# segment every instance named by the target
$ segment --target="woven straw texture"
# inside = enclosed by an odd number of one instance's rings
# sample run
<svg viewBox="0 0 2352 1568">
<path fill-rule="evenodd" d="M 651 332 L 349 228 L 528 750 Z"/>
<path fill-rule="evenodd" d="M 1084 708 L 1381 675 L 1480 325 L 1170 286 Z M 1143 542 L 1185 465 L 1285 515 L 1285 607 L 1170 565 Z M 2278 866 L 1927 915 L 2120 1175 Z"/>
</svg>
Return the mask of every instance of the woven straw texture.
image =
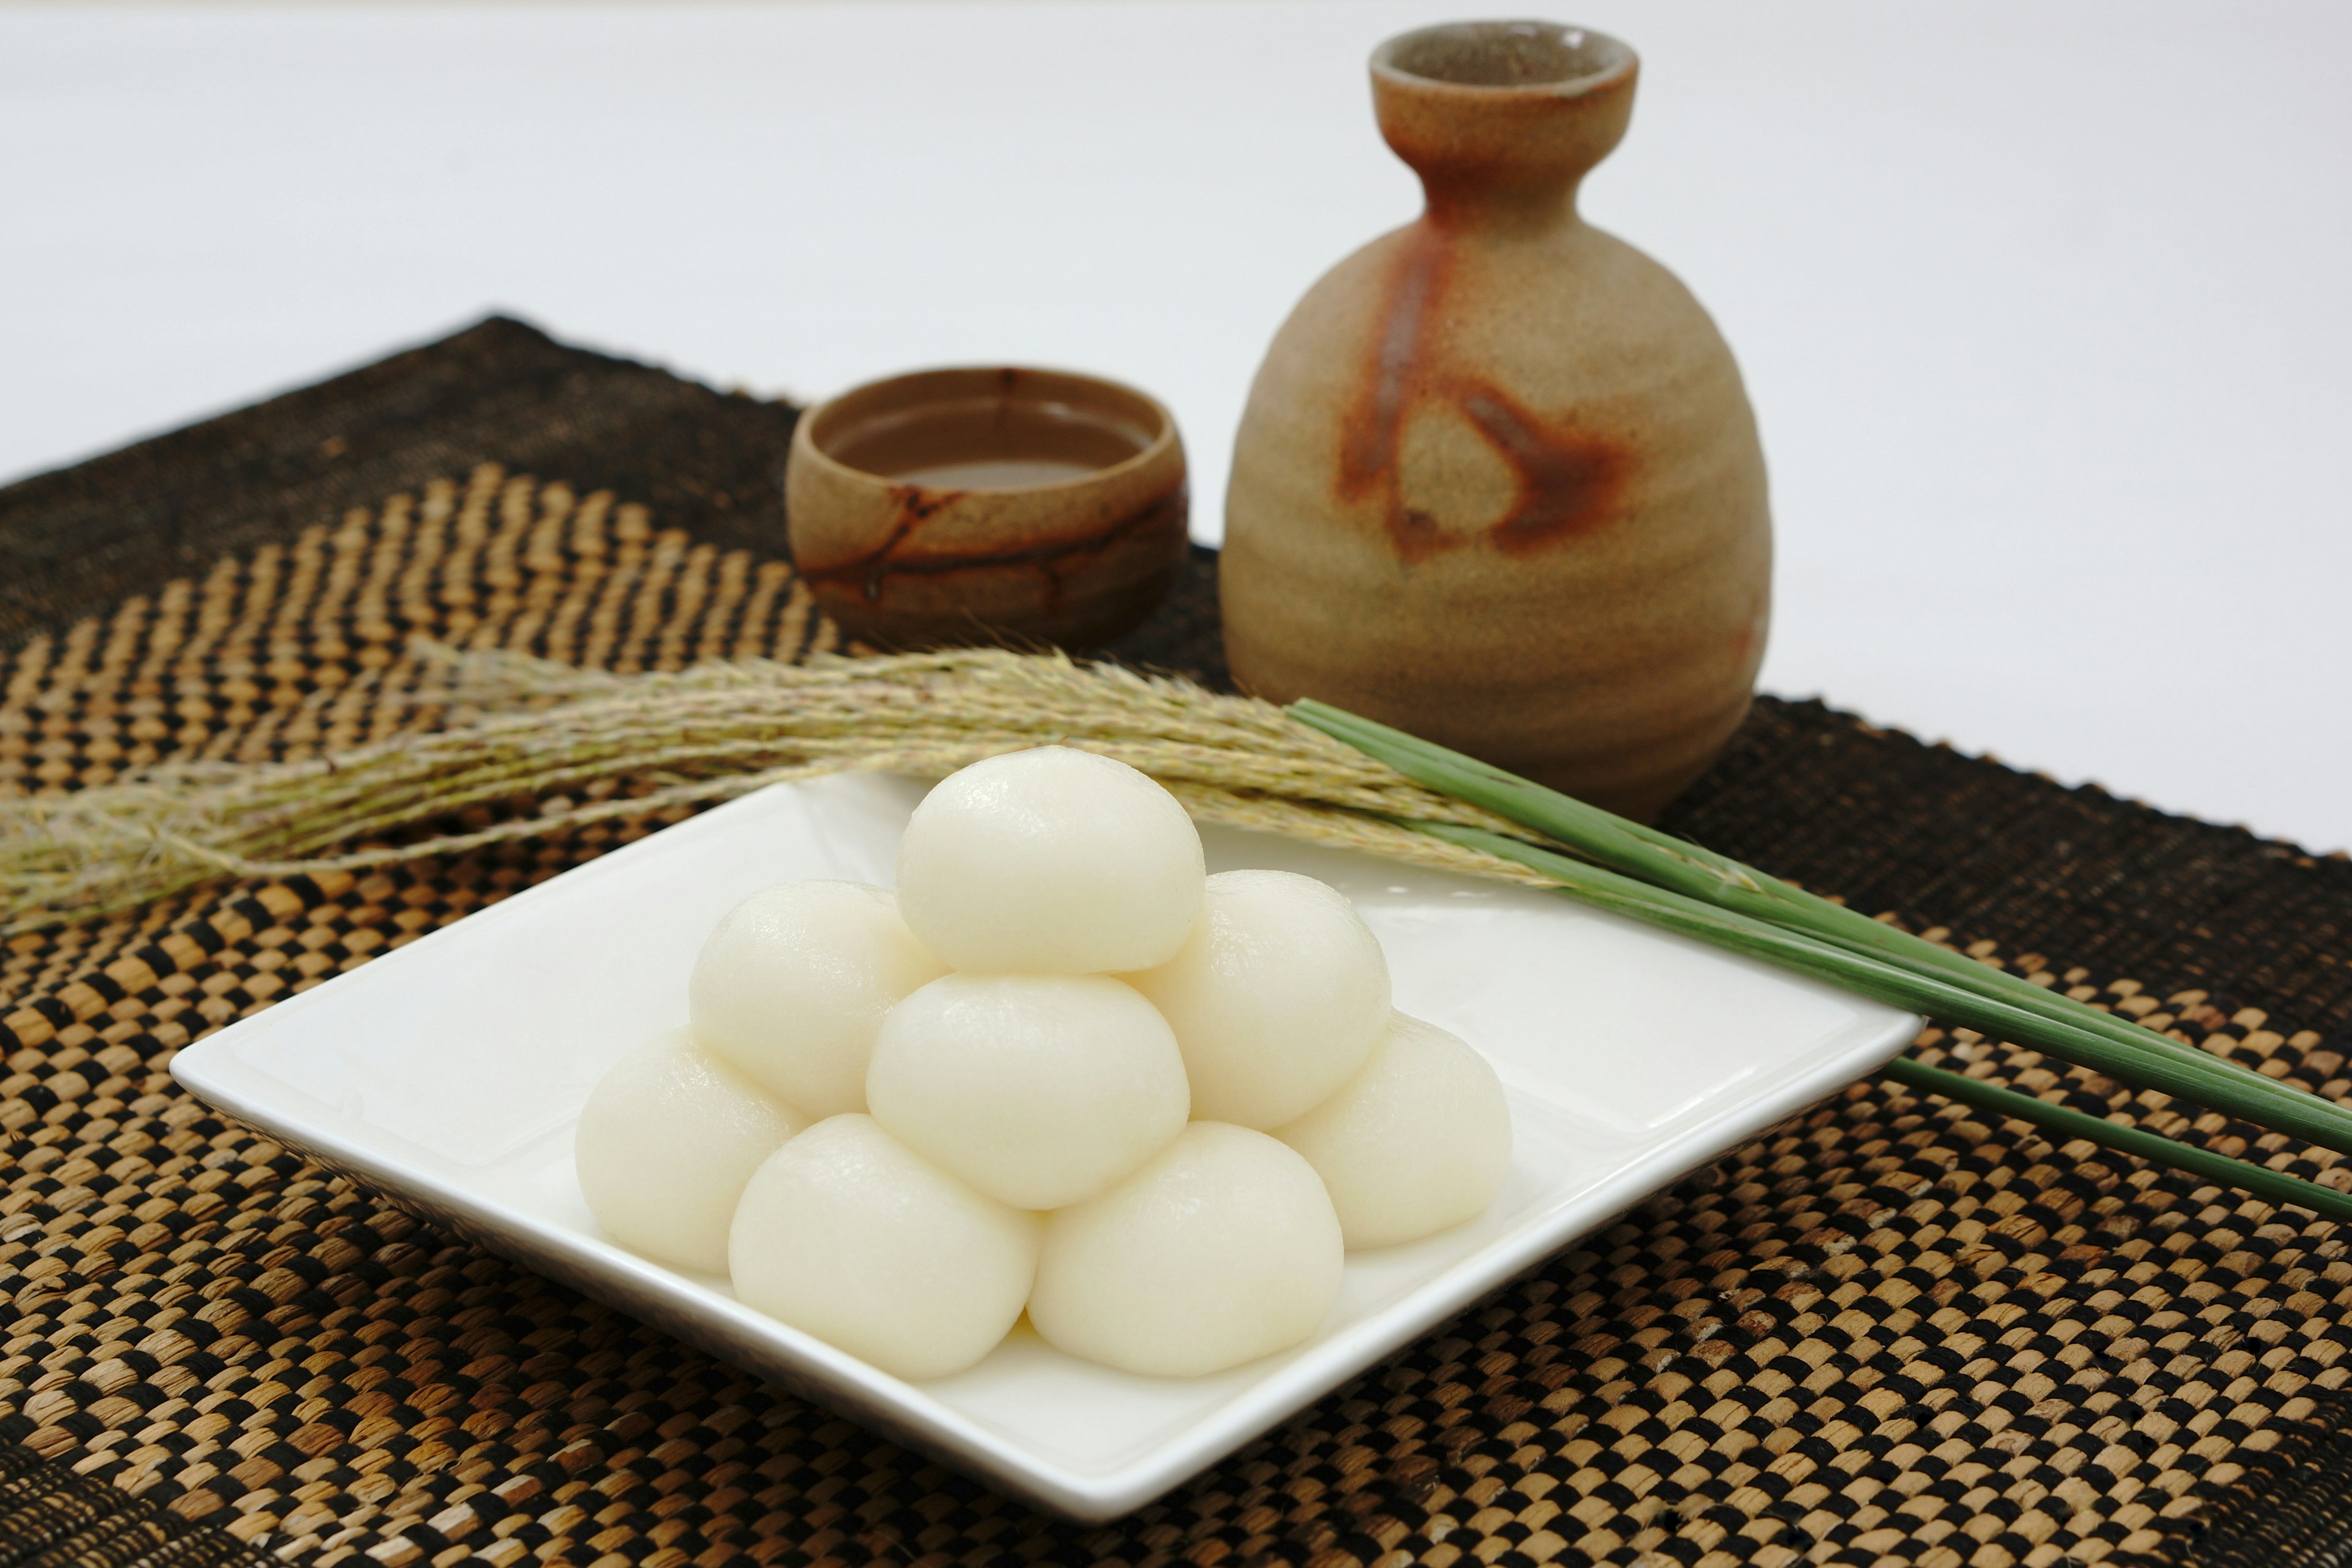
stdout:
<svg viewBox="0 0 2352 1568">
<path fill-rule="evenodd" d="M 167 1076 L 172 1053 L 195 1037 L 643 833 L 647 823 L 355 876 L 219 889 L 109 924 L 18 939 L 1 957 L 0 1563 L 2318 1563 L 2342 1560 L 2352 1263 L 2336 1226 L 1874 1083 L 1860 1084 L 1634 1211 L 1161 1502 L 1097 1531 L 1061 1526 L 419 1220 L 194 1103 Z M 793 416 L 490 322 L 443 345 L 0 495 L 0 789 L 70 789 L 167 754 L 290 755 L 396 732 L 412 633 L 630 670 L 738 653 L 793 658 L 834 643 L 782 557 L 773 480 Z M 1811 705 L 1767 701 L 1667 826 L 2329 1094 L 2342 1095 L 2352 868 L 1953 755 Z M 2340 1183 L 2334 1158 L 1976 1039 L 1929 1030 L 1917 1054 Z M 1213 596 L 1205 556 L 1171 607 L 1122 653 L 1215 679 Z"/>
</svg>

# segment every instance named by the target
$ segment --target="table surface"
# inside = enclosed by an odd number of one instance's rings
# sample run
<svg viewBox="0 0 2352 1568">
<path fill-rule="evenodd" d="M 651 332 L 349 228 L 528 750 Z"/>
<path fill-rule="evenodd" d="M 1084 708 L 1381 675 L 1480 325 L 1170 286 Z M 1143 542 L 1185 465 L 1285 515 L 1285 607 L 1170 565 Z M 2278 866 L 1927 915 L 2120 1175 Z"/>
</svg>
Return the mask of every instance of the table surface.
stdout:
<svg viewBox="0 0 2352 1568">
<path fill-rule="evenodd" d="M 0 8 L 0 479 L 61 464 L 435 337 L 496 307 L 576 341 L 758 392 L 814 398 L 867 376 L 926 363 L 1012 360 L 1093 368 L 1159 392 L 1184 426 L 1196 479 L 1196 534 L 1214 540 L 1232 434 L 1256 357 L 1298 292 L 1340 255 L 1417 211 L 1417 190 L 1372 131 L 1362 59 L 1382 36 L 1456 12 L 1384 1 L 962 4 Z M 1592 0 L 1575 17 L 1634 43 L 1645 62 L 1633 134 L 1587 186 L 1586 214 L 1675 268 L 1716 314 L 1742 361 L 1773 470 L 1778 609 L 1764 683 L 2020 764 L 2329 851 L 2352 844 L 2352 6 L 2142 0 L 1666 4 Z"/>
</svg>

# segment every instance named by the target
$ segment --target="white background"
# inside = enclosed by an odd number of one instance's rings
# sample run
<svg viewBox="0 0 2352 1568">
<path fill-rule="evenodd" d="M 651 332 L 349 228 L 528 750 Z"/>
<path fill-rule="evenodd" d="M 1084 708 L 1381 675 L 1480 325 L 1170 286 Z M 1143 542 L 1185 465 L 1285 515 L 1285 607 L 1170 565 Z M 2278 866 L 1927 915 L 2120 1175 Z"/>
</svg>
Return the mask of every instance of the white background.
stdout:
<svg viewBox="0 0 2352 1568">
<path fill-rule="evenodd" d="M 1097 369 L 1155 390 L 1177 409 L 1193 458 L 1200 536 L 1215 538 L 1226 451 L 1255 358 L 1298 292 L 1341 254 L 1416 210 L 1416 190 L 1371 128 L 1362 59 L 1382 36 L 1471 9 L 1431 4 L 961 0 L 941 5 L 0 7 L 0 479 L 61 464 L 442 334 L 491 309 L 718 384 L 806 397 L 915 364 L 1006 359 Z M 1633 134 L 1588 185 L 1587 214 L 1675 268 L 1717 315 L 1745 367 L 1772 467 L 1780 552 L 1768 689 L 1829 700 L 1931 738 L 2328 851 L 2352 842 L 2352 5 L 2142 0 L 1890 5 L 1875 0 L 1580 0 L 1570 16 L 1627 38 L 1645 58 Z"/>
</svg>

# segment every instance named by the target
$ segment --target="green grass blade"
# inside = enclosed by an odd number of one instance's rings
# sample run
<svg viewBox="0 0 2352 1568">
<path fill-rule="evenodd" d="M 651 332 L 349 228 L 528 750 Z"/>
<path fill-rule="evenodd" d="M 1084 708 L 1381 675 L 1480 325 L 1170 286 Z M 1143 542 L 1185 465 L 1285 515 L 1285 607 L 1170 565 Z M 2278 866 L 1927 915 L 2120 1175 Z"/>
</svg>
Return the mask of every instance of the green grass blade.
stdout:
<svg viewBox="0 0 2352 1568">
<path fill-rule="evenodd" d="M 2153 1087 L 2153 1063 L 2159 1059 L 2196 1077 L 2203 1090 L 2191 1098 L 2218 1108 L 2260 1104 L 2268 1110 L 2239 1112 L 2342 1152 L 2352 1152 L 2352 1111 L 2159 1034 L 1819 898 L 1731 859 L 1394 729 L 1318 701 L 1291 704 L 1294 716 L 1444 794 L 1479 805 L 1623 874 L 1731 914 L 1812 935 L 1851 952 L 1903 968 L 1935 973 L 1954 987 L 2049 1023 L 2056 1032 L 2005 1029 L 2002 1036 L 2090 1067 L 2112 1058 L 2110 1052 L 2078 1048 L 2084 1037 L 2096 1037 L 2148 1067 L 2098 1068 Z M 1970 1022 L 1954 1012 L 1937 1015 Z"/>
<path fill-rule="evenodd" d="M 1642 880 L 1484 830 L 1416 821 L 1407 825 L 1431 836 L 1488 852 L 1544 873 L 1567 896 L 1836 984 L 1903 1008 L 1956 1023 L 2095 1070 L 2352 1154 L 2352 1119 L 2332 1103 L 2207 1058 L 2185 1059 L 2139 1051 L 1953 983 L 1941 974 L 1923 972 L 1659 888 Z"/>
<path fill-rule="evenodd" d="M 1707 902 L 1941 971 L 1975 988 L 2000 993 L 2017 1004 L 2130 1045 L 2173 1055 L 2203 1054 L 2189 1047 L 1818 897 L 1744 864 L 1414 736 L 1319 702 L 1302 700 L 1287 710 L 1306 722 L 1375 757 L 1430 787 L 1480 805 L 1616 869 Z"/>
<path fill-rule="evenodd" d="M 2168 1138 L 2141 1128 L 2127 1126 L 1901 1057 L 1883 1069 L 1884 1075 L 1916 1089 L 1968 1104 L 2003 1117 L 2033 1124 L 2067 1139 L 2080 1138 L 2278 1203 L 2298 1206 L 2332 1220 L 2352 1220 L 2352 1194 Z"/>
</svg>

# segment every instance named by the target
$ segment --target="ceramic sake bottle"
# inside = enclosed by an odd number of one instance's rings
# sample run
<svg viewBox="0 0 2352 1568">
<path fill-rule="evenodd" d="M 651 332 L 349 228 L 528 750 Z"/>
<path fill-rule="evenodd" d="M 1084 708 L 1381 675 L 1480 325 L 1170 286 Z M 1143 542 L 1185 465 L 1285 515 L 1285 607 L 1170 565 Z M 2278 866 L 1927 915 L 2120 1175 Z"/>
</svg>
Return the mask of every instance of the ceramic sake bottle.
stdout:
<svg viewBox="0 0 2352 1568">
<path fill-rule="evenodd" d="M 1767 634 L 1770 545 L 1765 474 L 1752 416 L 1733 358 L 1704 309 L 1664 267 L 1578 216 L 1578 184 L 1625 132 L 1638 69 L 1632 49 L 1591 30 L 1513 21 L 1439 26 L 1391 39 L 1371 57 L 1372 92 L 1382 136 L 1423 182 L 1425 214 L 1346 258 L 1312 288 L 1277 334 L 1253 386 L 1232 467 L 1221 584 L 1229 664 L 1243 689 L 1278 701 L 1309 695 L 1387 721 L 1630 816 L 1649 817 L 1706 767 L 1746 712 Z"/>
</svg>

